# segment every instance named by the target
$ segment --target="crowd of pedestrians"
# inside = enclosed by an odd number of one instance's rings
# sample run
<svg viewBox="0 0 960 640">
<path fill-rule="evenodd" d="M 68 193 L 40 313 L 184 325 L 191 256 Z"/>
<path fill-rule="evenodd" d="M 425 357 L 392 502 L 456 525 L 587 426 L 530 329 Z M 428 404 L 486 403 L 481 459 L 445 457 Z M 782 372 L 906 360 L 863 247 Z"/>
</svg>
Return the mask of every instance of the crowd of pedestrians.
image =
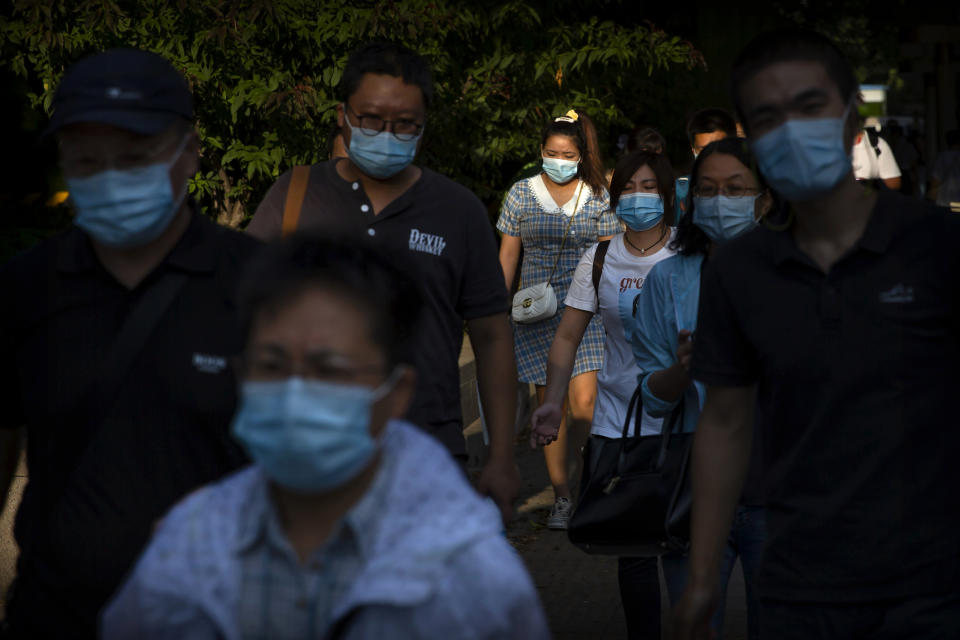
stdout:
<svg viewBox="0 0 960 640">
<path fill-rule="evenodd" d="M 220 227 L 204 217 L 187 189 L 201 155 L 188 82 L 162 56 L 133 49 L 112 49 L 69 66 L 57 89 L 47 135 L 55 136 L 75 215 L 72 227 L 0 267 L 0 287 L 16 303 L 0 319 L 0 394 L 7 409 L 0 433 L 0 487 L 5 495 L 25 441 L 29 479 L 14 527 L 20 553 L 0 638 L 517 638 L 549 638 L 552 632 L 524 563 L 504 536 L 522 481 L 514 458 L 517 382 L 537 387 L 529 443 L 542 448 L 555 499 L 546 526 L 575 534 L 578 500 L 567 459 L 582 455 L 582 486 L 613 459 L 618 472 L 604 481 L 604 499 L 630 506 L 614 527 L 641 521 L 656 538 L 611 544 L 629 638 L 660 638 L 662 571 L 679 640 L 721 637 L 727 584 L 738 558 L 744 570 L 750 639 L 960 638 L 960 542 L 955 492 L 960 483 L 960 437 L 950 405 L 960 353 L 959 220 L 946 207 L 960 208 L 960 136 L 951 131 L 926 183 L 919 156 L 895 121 L 882 136 L 861 121 L 854 70 L 832 42 L 808 31 L 761 33 L 739 54 L 729 75 L 733 113 L 712 106 L 694 111 L 686 130 L 693 161 L 688 175 L 677 175 L 656 125 L 625 134 L 612 174 L 605 170 L 593 122 L 577 107 L 550 119 L 539 137 L 540 171 L 509 186 L 493 231 L 480 199 L 455 181 L 415 163 L 433 100 L 432 71 L 416 52 L 387 42 L 362 45 L 347 60 L 326 162 L 291 168 L 268 190 L 244 233 Z M 465 330 L 472 344 L 491 449 L 475 483 L 468 482 L 458 366 Z M 678 468 L 668 497 L 642 487 Z"/>
</svg>

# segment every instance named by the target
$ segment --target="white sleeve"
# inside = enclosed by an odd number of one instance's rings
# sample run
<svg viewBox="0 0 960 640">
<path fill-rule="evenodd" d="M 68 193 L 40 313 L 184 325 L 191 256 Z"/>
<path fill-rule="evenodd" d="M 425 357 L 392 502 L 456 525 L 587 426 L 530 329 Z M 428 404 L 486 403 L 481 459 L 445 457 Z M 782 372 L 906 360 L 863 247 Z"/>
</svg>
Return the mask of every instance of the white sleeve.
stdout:
<svg viewBox="0 0 960 640">
<path fill-rule="evenodd" d="M 860 141 L 854 145 L 852 152 L 852 163 L 854 175 L 857 179 L 867 179 L 871 178 L 871 172 L 870 159 L 864 143 L 865 141 L 866 133 Z"/>
<path fill-rule="evenodd" d="M 573 278 L 564 301 L 565 305 L 579 310 L 596 313 L 598 309 L 597 295 L 593 285 L 593 263 L 597 245 L 595 244 L 585 252 L 576 268 Z"/>
<path fill-rule="evenodd" d="M 882 179 L 896 178 L 901 176 L 901 172 L 897 163 L 894 155 L 888 143 L 882 138 L 878 138 L 878 147 L 880 151 L 878 158 L 879 166 L 879 177 Z"/>
</svg>

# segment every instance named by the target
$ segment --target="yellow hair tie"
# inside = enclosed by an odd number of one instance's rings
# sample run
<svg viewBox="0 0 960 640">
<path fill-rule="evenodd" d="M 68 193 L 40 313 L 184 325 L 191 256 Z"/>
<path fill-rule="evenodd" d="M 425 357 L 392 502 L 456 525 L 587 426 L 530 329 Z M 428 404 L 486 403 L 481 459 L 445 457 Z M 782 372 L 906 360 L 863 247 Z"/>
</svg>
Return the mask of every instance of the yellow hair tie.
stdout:
<svg viewBox="0 0 960 640">
<path fill-rule="evenodd" d="M 570 109 L 564 116 L 562 116 L 555 118 L 555 122 L 566 122 L 573 123 L 577 122 L 579 115 L 574 109 Z"/>
</svg>

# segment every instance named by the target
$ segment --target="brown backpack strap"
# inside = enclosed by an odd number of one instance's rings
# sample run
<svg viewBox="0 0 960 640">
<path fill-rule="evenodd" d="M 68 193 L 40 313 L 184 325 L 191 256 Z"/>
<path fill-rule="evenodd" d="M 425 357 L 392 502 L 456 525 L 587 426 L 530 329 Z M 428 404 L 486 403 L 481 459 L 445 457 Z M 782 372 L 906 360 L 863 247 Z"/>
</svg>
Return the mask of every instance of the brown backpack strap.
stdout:
<svg viewBox="0 0 960 640">
<path fill-rule="evenodd" d="M 290 182 L 288 186 L 282 219 L 282 236 L 287 236 L 294 232 L 297 228 L 310 174 L 310 166 L 302 165 L 293 168 Z"/>
</svg>

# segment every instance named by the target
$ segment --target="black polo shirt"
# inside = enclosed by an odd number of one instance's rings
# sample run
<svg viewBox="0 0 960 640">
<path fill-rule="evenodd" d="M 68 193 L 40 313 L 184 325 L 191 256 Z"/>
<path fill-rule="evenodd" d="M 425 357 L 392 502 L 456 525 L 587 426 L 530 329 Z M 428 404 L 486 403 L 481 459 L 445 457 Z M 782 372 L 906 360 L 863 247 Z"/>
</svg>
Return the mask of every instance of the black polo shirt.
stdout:
<svg viewBox="0 0 960 640">
<path fill-rule="evenodd" d="M 769 537 L 759 578 L 762 597 L 790 600 L 853 602 L 947 591 L 960 588 L 960 435 L 956 402 L 960 381 L 960 318 L 957 299 L 960 280 L 960 217 L 889 191 L 881 193 L 861 240 L 825 275 L 796 245 L 791 233 L 760 228 L 720 248 L 704 272 L 692 376 L 712 386 L 758 385 Z"/>
<path fill-rule="evenodd" d="M 463 337 L 464 321 L 507 312 L 510 305 L 499 261 L 495 237 L 483 205 L 471 191 L 449 179 L 424 167 L 418 181 L 376 216 L 360 182 L 347 182 L 337 173 L 334 160 L 312 166 L 299 223 L 299 229 L 319 229 L 364 239 L 385 250 L 421 284 L 426 303 L 421 317 L 414 358 L 418 379 L 417 391 L 407 418 L 438 438 L 455 455 L 466 456 L 460 403 L 459 358 Z M 280 237 L 284 204 L 290 179 L 290 171 L 279 178 L 256 211 L 247 231 L 263 239 Z"/>
<path fill-rule="evenodd" d="M 235 403 L 236 380 L 229 364 L 242 345 L 233 301 L 239 267 L 259 244 L 254 238 L 216 225 L 195 211 L 184 235 L 162 264 L 132 291 L 117 282 L 99 263 L 85 234 L 74 227 L 19 256 L 0 269 L 0 287 L 9 303 L 0 319 L 0 395 L 4 429 L 26 425 L 29 480 L 16 520 L 15 537 L 21 549 L 16 592 L 7 614 L 21 623 L 53 626 L 32 631 L 38 637 L 93 636 L 97 612 L 133 564 L 157 519 L 184 494 L 233 470 L 244 461 L 240 449 L 228 439 L 228 427 Z M 98 425 L 83 400 L 104 355 L 136 302 L 167 271 L 185 272 L 189 277 L 129 370 L 105 419 Z"/>
</svg>

